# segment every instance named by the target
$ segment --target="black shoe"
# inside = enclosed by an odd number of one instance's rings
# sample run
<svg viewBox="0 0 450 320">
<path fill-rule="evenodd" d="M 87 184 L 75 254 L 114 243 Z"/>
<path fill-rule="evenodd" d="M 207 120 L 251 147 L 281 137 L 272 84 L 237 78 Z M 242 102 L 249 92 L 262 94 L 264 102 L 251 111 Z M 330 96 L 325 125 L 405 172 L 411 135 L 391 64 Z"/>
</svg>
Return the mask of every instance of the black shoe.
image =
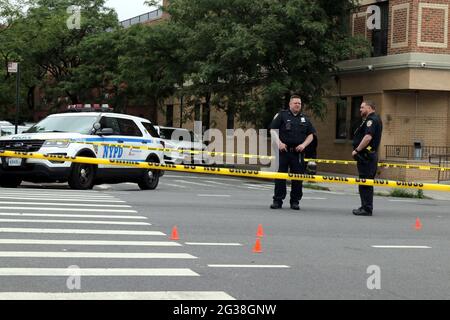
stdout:
<svg viewBox="0 0 450 320">
<path fill-rule="evenodd" d="M 293 210 L 300 210 L 299 204 L 297 203 L 291 203 L 290 208 Z"/>
<path fill-rule="evenodd" d="M 363 208 L 361 208 L 353 210 L 353 214 L 357 216 L 372 216 L 372 212 L 371 211 L 367 211 L 367 210 Z"/>
<path fill-rule="evenodd" d="M 282 207 L 282 203 L 278 202 L 273 202 L 273 204 L 269 207 L 272 209 L 281 209 Z"/>
</svg>

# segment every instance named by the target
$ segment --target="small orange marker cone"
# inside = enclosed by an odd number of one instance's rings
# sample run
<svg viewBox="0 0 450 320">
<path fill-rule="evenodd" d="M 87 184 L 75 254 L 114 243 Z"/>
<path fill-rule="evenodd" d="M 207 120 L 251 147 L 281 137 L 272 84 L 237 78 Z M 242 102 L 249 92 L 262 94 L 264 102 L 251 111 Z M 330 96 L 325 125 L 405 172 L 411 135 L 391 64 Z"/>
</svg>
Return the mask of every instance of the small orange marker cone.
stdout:
<svg viewBox="0 0 450 320">
<path fill-rule="evenodd" d="M 257 231 L 257 232 L 256 236 L 260 238 L 263 237 L 264 237 L 264 233 L 262 224 L 259 224 Z"/>
<path fill-rule="evenodd" d="M 253 249 L 253 253 L 262 253 L 261 242 L 260 238 L 257 238 L 256 241 L 255 245 Z"/>
<path fill-rule="evenodd" d="M 419 218 L 416 219 L 415 228 L 416 230 L 420 230 L 422 228 L 422 224 Z"/>
<path fill-rule="evenodd" d="M 174 226 L 172 230 L 171 240 L 179 240 L 179 238 L 177 226 Z"/>
</svg>

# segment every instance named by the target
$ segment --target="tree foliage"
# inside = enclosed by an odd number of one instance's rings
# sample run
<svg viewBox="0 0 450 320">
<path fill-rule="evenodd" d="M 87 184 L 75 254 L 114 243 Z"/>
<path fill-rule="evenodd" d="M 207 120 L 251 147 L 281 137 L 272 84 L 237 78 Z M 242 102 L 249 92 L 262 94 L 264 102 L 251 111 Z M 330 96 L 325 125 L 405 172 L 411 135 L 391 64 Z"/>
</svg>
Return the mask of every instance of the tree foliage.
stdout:
<svg viewBox="0 0 450 320">
<path fill-rule="evenodd" d="M 304 0 L 171 0 L 168 10 L 171 16 L 171 23 L 178 26 L 185 33 L 182 42 L 189 62 L 188 73 L 192 81 L 191 92 L 209 92 L 219 99 L 217 106 L 232 112 L 238 112 L 243 120 L 266 124 L 275 111 L 287 104 L 288 97 L 293 93 L 300 93 L 314 113 L 320 115 L 323 111 L 323 98 L 326 86 L 336 63 L 341 60 L 367 53 L 366 42 L 350 37 L 347 31 L 349 14 L 355 5 L 352 0 L 320 1 Z"/>
<path fill-rule="evenodd" d="M 348 30 L 350 14 L 355 5 L 353 0 L 171 0 L 167 10 L 170 20 L 152 25 L 137 25 L 127 29 L 119 28 L 116 13 L 105 7 L 105 0 L 19 0 L 16 7 L 7 0 L 0 0 L 0 13 L 4 22 L 0 30 L 0 63 L 4 65 L 12 59 L 21 61 L 23 83 L 22 92 L 30 110 L 34 110 L 35 92 L 39 89 L 45 103 L 51 106 L 71 102 L 109 102 L 126 112 L 128 105 L 145 106 L 152 110 L 152 119 L 156 118 L 157 108 L 166 97 L 181 95 L 190 103 L 206 102 L 205 107 L 214 106 L 225 111 L 231 120 L 238 113 L 241 119 L 265 127 L 275 112 L 284 106 L 292 93 L 300 93 L 308 107 L 317 115 L 323 114 L 323 99 L 327 85 L 338 61 L 368 53 L 367 42 L 349 36 Z M 2 69 L 0 73 L 0 106 L 13 104 L 13 78 Z M 67 8 L 73 5 L 81 7 L 81 28 L 69 29 L 66 22 L 69 17 Z M 26 15 L 19 9 L 27 4 Z M 147 2 L 154 5 L 157 1 L 151 0 Z"/>
</svg>

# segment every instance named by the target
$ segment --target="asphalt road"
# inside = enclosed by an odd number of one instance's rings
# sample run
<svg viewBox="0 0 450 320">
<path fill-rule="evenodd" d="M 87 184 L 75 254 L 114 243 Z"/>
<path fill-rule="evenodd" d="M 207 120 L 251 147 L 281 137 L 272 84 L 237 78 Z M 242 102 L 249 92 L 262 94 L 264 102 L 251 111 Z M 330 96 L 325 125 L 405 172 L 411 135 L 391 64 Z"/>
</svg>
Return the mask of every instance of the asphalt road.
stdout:
<svg viewBox="0 0 450 320">
<path fill-rule="evenodd" d="M 305 189 L 300 211 L 293 211 L 287 206 L 281 210 L 269 210 L 273 189 L 272 182 L 222 177 L 166 173 L 156 191 L 140 191 L 137 185 L 128 184 L 96 186 L 93 191 L 71 191 L 64 185 L 25 185 L 18 189 L 0 189 L 0 299 L 48 298 L 169 299 L 236 299 L 240 300 L 279 299 L 448 299 L 450 295 L 450 234 L 449 201 L 444 201 L 376 197 L 374 217 L 356 217 L 351 214 L 352 209 L 358 207 L 359 199 L 356 194 L 320 191 Z M 263 227 L 264 234 L 260 241 L 262 253 L 253 253 L 258 225 Z M 173 226 L 177 226 L 179 240 L 170 240 Z M 420 218 L 420 228 L 416 228 L 416 219 Z"/>
</svg>

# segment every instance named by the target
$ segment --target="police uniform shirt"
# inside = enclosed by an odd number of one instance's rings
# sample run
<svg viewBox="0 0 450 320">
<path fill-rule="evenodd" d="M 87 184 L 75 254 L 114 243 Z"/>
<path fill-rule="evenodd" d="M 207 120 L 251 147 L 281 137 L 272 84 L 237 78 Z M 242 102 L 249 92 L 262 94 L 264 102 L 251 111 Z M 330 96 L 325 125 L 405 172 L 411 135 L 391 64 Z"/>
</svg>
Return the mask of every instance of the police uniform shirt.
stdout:
<svg viewBox="0 0 450 320">
<path fill-rule="evenodd" d="M 368 146 L 370 151 L 376 152 L 377 151 L 381 141 L 382 129 L 382 122 L 379 116 L 372 112 L 363 122 L 357 130 L 356 130 L 353 141 L 353 148 L 356 149 L 364 138 L 364 136 L 368 134 L 372 136 L 372 140 L 370 142 Z"/>
<path fill-rule="evenodd" d="M 309 135 L 316 133 L 316 131 L 309 119 L 302 114 L 301 113 L 296 116 L 289 110 L 283 110 L 276 115 L 271 124 L 270 129 L 279 129 L 279 137 L 281 141 L 289 147 L 296 147 L 304 142 Z"/>
</svg>

